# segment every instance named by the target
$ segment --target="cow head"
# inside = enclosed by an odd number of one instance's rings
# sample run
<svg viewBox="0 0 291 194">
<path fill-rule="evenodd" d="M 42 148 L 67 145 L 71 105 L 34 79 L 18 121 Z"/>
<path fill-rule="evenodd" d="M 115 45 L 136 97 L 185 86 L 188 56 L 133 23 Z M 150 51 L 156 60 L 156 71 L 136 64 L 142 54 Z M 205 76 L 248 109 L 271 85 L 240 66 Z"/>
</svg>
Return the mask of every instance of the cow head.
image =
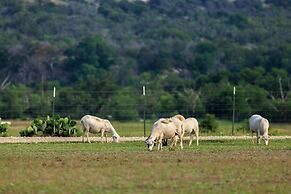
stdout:
<svg viewBox="0 0 291 194">
<path fill-rule="evenodd" d="M 265 145 L 268 145 L 268 141 L 269 139 L 268 135 L 263 135 L 263 137 L 262 138 L 265 143 Z"/>
<path fill-rule="evenodd" d="M 147 145 L 149 151 L 152 151 L 153 148 L 155 143 L 156 143 L 155 140 L 156 139 L 152 137 L 148 137 L 150 138 L 147 138 L 145 142 Z"/>
<path fill-rule="evenodd" d="M 112 138 L 113 142 L 117 142 L 118 144 L 120 137 L 120 136 L 116 134 L 112 136 Z"/>
</svg>

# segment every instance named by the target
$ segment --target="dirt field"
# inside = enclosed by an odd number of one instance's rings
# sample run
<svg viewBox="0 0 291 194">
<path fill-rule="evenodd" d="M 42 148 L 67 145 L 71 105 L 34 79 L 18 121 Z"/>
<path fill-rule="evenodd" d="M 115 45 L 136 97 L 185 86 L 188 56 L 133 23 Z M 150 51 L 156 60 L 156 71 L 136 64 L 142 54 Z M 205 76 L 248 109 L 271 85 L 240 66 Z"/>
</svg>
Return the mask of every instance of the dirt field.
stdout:
<svg viewBox="0 0 291 194">
<path fill-rule="evenodd" d="M 171 151 L 165 148 L 162 152 L 148 152 L 144 143 L 140 141 L 104 144 L 98 143 L 49 143 L 27 144 L 0 144 L 0 193 L 290 193 L 291 187 L 291 140 L 272 140 L 269 146 L 252 144 L 247 140 L 213 140 L 211 141 L 203 141 L 199 147 L 194 146 L 190 147 L 185 146 L 183 151 L 178 149 Z"/>
</svg>

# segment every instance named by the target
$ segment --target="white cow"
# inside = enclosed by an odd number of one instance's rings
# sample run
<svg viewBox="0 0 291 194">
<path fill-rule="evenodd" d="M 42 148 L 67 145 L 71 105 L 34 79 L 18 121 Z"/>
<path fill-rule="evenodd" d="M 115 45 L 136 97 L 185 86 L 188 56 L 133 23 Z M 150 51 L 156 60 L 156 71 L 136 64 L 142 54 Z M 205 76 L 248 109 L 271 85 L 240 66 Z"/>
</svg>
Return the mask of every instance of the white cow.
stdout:
<svg viewBox="0 0 291 194">
<path fill-rule="evenodd" d="M 183 122 L 184 120 L 185 122 L 185 120 L 184 116 L 183 116 L 179 114 L 177 115 L 176 115 L 170 118 L 175 118 Z"/>
<path fill-rule="evenodd" d="M 175 144 L 176 146 L 177 139 L 176 134 L 180 139 L 180 146 L 182 150 L 183 148 L 183 141 L 182 143 L 184 133 L 182 127 L 182 122 L 179 120 L 175 118 L 172 118 L 168 119 L 160 119 L 156 122 L 154 124 L 151 130 L 151 134 L 150 135 L 145 142 L 147 144 L 149 152 L 150 150 L 151 152 L 155 143 L 158 143 L 158 150 L 162 150 L 162 143 L 163 139 L 171 139 L 172 143 L 170 147 L 171 149 Z"/>
<path fill-rule="evenodd" d="M 187 118 L 187 119 L 183 121 L 183 127 L 185 134 L 190 134 L 190 137 L 189 146 L 192 144 L 193 138 L 194 133 L 196 136 L 196 143 L 198 147 L 199 143 L 199 128 L 198 121 L 194 118 Z"/>
<path fill-rule="evenodd" d="M 120 136 L 118 135 L 116 131 L 112 125 L 109 120 L 103 119 L 94 116 L 88 115 L 86 115 L 82 117 L 81 122 L 83 126 L 84 130 L 85 133 L 86 131 L 87 140 L 90 144 L 89 136 L 89 132 L 92 133 L 101 133 L 101 141 L 103 144 L 103 139 L 104 133 L 106 138 L 106 143 L 108 142 L 106 133 L 108 132 L 112 133 L 112 137 L 114 142 L 119 142 L 119 140 Z M 84 143 L 84 136 L 82 136 L 82 140 Z"/>
<path fill-rule="evenodd" d="M 178 125 L 181 121 L 182 123 L 185 119 L 184 116 L 183 116 L 179 114 L 172 117 L 168 118 L 161 118 L 157 121 L 154 123 L 154 125 L 159 122 L 167 120 L 172 119 L 172 121 L 176 122 Z M 163 141 L 163 145 L 167 146 L 165 145 L 167 145 L 167 139 L 164 139 Z M 174 142 L 177 143 L 177 141 Z M 176 144 L 175 145 L 176 147 Z"/>
<path fill-rule="evenodd" d="M 252 115 L 249 119 L 249 129 L 250 127 L 252 137 L 253 137 L 253 133 L 256 133 L 257 139 L 257 144 L 260 144 L 260 138 L 261 134 L 265 143 L 265 145 L 268 145 L 268 138 L 269 140 L 268 134 L 269 124 L 268 120 L 259 115 L 255 114 L 256 115 Z"/>
<path fill-rule="evenodd" d="M 153 125 L 153 126 L 156 125 L 158 124 L 156 123 L 165 122 L 169 122 L 170 120 L 177 123 L 183 122 L 185 120 L 184 116 L 177 114 L 179 115 L 172 116 L 174 117 L 166 118 L 161 118 L 156 121 Z"/>
</svg>

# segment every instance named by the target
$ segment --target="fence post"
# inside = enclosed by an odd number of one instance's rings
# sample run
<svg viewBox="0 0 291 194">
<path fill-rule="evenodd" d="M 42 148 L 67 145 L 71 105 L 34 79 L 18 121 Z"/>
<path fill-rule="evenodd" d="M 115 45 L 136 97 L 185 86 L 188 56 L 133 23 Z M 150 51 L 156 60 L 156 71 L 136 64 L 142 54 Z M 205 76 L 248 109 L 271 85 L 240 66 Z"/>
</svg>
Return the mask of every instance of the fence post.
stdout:
<svg viewBox="0 0 291 194">
<path fill-rule="evenodd" d="M 144 137 L 146 137 L 146 90 L 145 86 L 143 86 L 143 90 L 144 104 L 144 113 L 143 117 L 145 118 L 143 118 L 144 122 Z"/>
<path fill-rule="evenodd" d="M 236 89 L 234 85 L 233 90 L 233 105 L 232 120 L 232 135 L 234 135 L 234 128 L 235 114 L 235 99 Z"/>
<path fill-rule="evenodd" d="M 56 87 L 54 87 L 53 90 L 53 106 L 52 115 L 54 123 L 53 124 L 53 130 L 55 134 L 55 117 L 54 119 L 55 115 L 54 117 L 55 113 L 55 101 L 56 91 Z"/>
</svg>

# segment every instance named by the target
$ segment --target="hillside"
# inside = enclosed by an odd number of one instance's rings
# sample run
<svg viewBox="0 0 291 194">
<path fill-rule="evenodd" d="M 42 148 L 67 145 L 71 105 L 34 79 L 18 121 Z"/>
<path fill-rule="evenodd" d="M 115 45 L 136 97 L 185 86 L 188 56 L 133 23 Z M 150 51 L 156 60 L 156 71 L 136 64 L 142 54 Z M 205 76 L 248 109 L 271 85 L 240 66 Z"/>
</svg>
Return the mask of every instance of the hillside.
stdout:
<svg viewBox="0 0 291 194">
<path fill-rule="evenodd" d="M 157 0 L 147 1 L 83 0 L 3 0 L 0 4 L 0 78 L 2 89 L 20 83 L 33 90 L 45 90 L 51 87 L 50 82 L 56 80 L 61 86 L 78 88 L 83 91 L 86 84 L 91 90 L 106 91 L 117 91 L 119 87 L 135 90 L 143 83 L 149 82 L 154 83 L 153 89 L 171 92 L 185 90 L 203 91 L 207 87 L 225 88 L 234 85 L 238 85 L 244 88 L 257 87 L 267 94 L 262 94 L 271 104 L 277 99 L 285 100 L 289 94 L 290 88 L 291 56 L 291 1 L 277 0 L 179 0 L 167 1 Z M 203 109 L 202 114 L 209 109 L 201 101 Z M 103 104 L 95 106 L 97 110 L 102 109 Z M 164 109 L 179 109 L 172 105 Z M 243 114 L 249 114 L 253 109 L 249 109 Z M 173 100 L 178 98 L 169 94 Z M 219 87 L 212 84 L 221 83 Z M 210 110 L 214 113 L 219 114 L 214 110 Z"/>
</svg>

